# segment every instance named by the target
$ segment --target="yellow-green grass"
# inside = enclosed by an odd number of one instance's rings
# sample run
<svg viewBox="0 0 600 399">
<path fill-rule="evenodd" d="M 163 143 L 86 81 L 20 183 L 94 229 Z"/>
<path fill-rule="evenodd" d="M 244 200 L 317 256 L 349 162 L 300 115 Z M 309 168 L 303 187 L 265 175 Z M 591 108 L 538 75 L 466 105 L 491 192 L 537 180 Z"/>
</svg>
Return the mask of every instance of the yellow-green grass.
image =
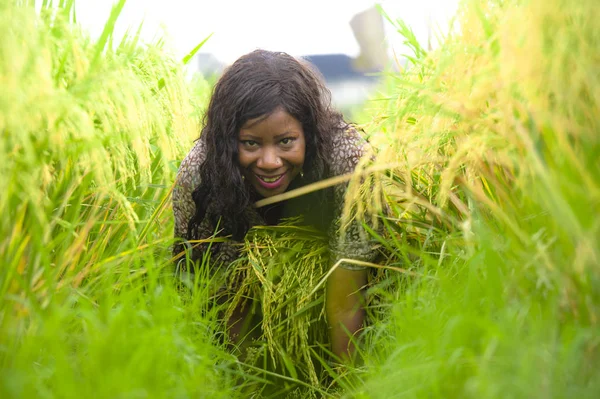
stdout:
<svg viewBox="0 0 600 399">
<path fill-rule="evenodd" d="M 456 21 L 462 33 L 450 34 L 439 49 L 428 54 L 412 40 L 408 28 L 398 21 L 396 27 L 416 49 L 409 69 L 388 76 L 380 97 L 368 108 L 373 121 L 365 126 L 378 150 L 375 165 L 390 167 L 376 177 L 392 211 L 386 219 L 386 241 L 397 256 L 391 264 L 410 265 L 430 278 L 400 279 L 401 289 L 387 294 L 386 310 L 372 309 L 382 321 L 371 326 L 362 347 L 363 367 L 350 397 L 594 397 L 599 394 L 600 330 L 598 323 L 600 296 L 599 248 L 600 236 L 600 141 L 600 119 L 600 33 L 595 27 L 600 11 L 594 1 L 463 1 Z"/>
<path fill-rule="evenodd" d="M 116 44 L 111 36 L 114 23 L 124 2 L 117 3 L 100 39 L 94 40 L 75 26 L 73 2 L 65 2 L 57 7 L 45 3 L 39 13 L 25 3 L 3 2 L 0 6 L 0 160 L 0 211 L 3 216 L 0 223 L 0 397 L 117 397 L 230 396 L 235 369 L 228 365 L 235 360 L 220 348 L 211 329 L 215 318 L 206 310 L 209 303 L 207 291 L 179 292 L 166 276 L 172 273 L 169 250 L 173 225 L 169 202 L 170 191 L 178 164 L 198 132 L 199 99 L 185 80 L 181 63 L 165 51 L 161 43 L 141 44 L 135 31 Z"/>
<path fill-rule="evenodd" d="M 169 251 L 173 223 L 168 199 L 176 168 L 198 134 L 200 117 L 211 87 L 205 81 L 185 82 L 179 63 L 159 44 L 139 43 L 134 32 L 117 44 L 110 36 L 122 2 L 118 3 L 100 40 L 92 40 L 75 27 L 71 1 L 58 8 L 44 7 L 39 15 L 25 5 L 0 4 L 0 133 L 0 211 L 5 215 L 0 222 L 0 397 L 128 396 L 244 396 L 261 391 L 265 396 L 432 397 L 596 397 L 600 391 L 598 308 L 600 304 L 598 261 L 600 190 L 599 184 L 600 32 L 594 27 L 600 16 L 594 0 L 464 1 L 457 18 L 461 33 L 450 34 L 437 51 L 424 52 L 405 25 L 390 18 L 414 50 L 408 68 L 386 75 L 380 94 L 366 105 L 360 118 L 375 150 L 374 159 L 363 165 L 372 176 L 364 186 L 354 181 L 349 192 L 348 216 L 375 215 L 380 229 L 372 232 L 385 253 L 368 289 L 368 324 L 360 340 L 355 364 L 342 367 L 329 363 L 322 307 L 321 277 L 327 272 L 325 240 L 306 229 L 291 226 L 255 230 L 245 244 L 245 255 L 235 269 L 249 276 L 239 295 L 251 294 L 262 302 L 264 336 L 255 342 L 242 363 L 221 346 L 206 266 L 184 289 L 173 283 Z"/>
</svg>

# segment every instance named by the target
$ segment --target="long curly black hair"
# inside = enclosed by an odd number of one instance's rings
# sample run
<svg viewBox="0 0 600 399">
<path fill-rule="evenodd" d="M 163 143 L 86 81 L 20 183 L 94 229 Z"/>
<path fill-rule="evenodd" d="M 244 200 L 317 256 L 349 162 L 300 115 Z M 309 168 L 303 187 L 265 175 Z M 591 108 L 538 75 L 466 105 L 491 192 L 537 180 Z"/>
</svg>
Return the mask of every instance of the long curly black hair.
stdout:
<svg viewBox="0 0 600 399">
<path fill-rule="evenodd" d="M 190 220 L 188 227 L 188 238 L 193 239 L 201 222 L 208 217 L 214 226 L 218 224 L 223 235 L 231 235 L 234 240 L 242 240 L 251 226 L 244 210 L 249 206 L 252 199 L 251 189 L 244 183 L 238 161 L 238 137 L 240 129 L 248 120 L 267 116 L 280 107 L 299 121 L 303 128 L 306 142 L 303 183 L 307 184 L 323 179 L 329 171 L 328 156 L 331 152 L 333 137 L 348 128 L 341 115 L 331 105 L 331 95 L 319 73 L 308 63 L 282 52 L 256 50 L 241 57 L 226 69 L 216 84 L 203 122 L 204 126 L 198 140 L 204 140 L 206 158 L 200 169 L 200 184 L 192 194 L 196 207 L 196 212 Z"/>
</svg>

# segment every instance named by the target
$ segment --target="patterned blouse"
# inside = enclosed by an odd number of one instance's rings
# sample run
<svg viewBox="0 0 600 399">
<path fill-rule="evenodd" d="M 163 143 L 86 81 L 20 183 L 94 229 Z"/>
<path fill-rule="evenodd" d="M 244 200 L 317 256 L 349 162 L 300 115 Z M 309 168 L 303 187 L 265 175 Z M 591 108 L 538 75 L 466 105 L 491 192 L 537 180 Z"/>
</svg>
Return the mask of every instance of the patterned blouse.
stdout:
<svg viewBox="0 0 600 399">
<path fill-rule="evenodd" d="M 188 227 L 188 222 L 195 213 L 195 204 L 192 198 L 192 193 L 200 183 L 200 167 L 206 156 L 204 141 L 199 138 L 180 166 L 173 192 L 173 208 L 175 223 L 175 237 L 182 239 L 206 239 L 214 236 L 215 228 L 206 216 L 199 227 L 197 237 L 187 237 Z M 334 186 L 332 198 L 333 215 L 328 230 L 330 259 L 333 265 L 341 258 L 348 258 L 361 261 L 373 262 L 377 254 L 372 241 L 360 222 L 353 222 L 345 229 L 344 234 L 340 234 L 340 222 L 343 209 L 347 183 Z M 365 152 L 367 144 L 354 128 L 349 128 L 343 133 L 334 138 L 329 170 L 329 174 L 326 178 L 352 173 Z M 240 257 L 241 244 L 232 240 L 211 245 L 212 259 L 220 263 L 229 264 Z M 268 224 L 257 208 L 249 207 L 245 211 L 252 225 L 264 225 Z M 195 247 L 191 255 L 194 260 L 202 258 L 203 251 L 207 249 L 206 244 Z M 339 266 L 351 270 L 361 270 L 365 267 L 347 263 L 343 263 Z M 175 245 L 174 254 L 179 254 L 187 247 L 182 243 Z M 209 204 L 207 212 L 211 212 Z"/>
</svg>

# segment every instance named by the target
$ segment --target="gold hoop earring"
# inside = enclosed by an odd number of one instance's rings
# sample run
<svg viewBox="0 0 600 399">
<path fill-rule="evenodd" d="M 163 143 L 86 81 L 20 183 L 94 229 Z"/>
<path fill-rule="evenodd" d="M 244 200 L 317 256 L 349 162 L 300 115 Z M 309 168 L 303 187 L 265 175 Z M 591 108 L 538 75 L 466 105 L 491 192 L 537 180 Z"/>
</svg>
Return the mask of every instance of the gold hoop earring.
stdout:
<svg viewBox="0 0 600 399">
<path fill-rule="evenodd" d="M 304 173 L 302 170 L 300 173 L 301 178 L 304 178 Z"/>
</svg>

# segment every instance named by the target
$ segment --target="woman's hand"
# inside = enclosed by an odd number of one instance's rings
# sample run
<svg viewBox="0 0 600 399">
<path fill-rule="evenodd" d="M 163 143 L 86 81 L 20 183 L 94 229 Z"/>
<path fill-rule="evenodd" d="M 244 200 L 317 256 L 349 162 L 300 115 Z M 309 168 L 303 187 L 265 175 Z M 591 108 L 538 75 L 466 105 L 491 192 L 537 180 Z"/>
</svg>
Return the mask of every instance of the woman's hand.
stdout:
<svg viewBox="0 0 600 399">
<path fill-rule="evenodd" d="M 361 270 L 357 271 L 344 269 L 338 267 L 328 278 L 326 289 L 326 313 L 330 331 L 331 348 L 333 353 L 342 361 L 349 361 L 354 351 L 354 346 L 351 339 L 359 330 L 363 325 L 365 311 L 363 306 L 364 298 L 362 291 L 367 282 L 367 270 Z"/>
</svg>

